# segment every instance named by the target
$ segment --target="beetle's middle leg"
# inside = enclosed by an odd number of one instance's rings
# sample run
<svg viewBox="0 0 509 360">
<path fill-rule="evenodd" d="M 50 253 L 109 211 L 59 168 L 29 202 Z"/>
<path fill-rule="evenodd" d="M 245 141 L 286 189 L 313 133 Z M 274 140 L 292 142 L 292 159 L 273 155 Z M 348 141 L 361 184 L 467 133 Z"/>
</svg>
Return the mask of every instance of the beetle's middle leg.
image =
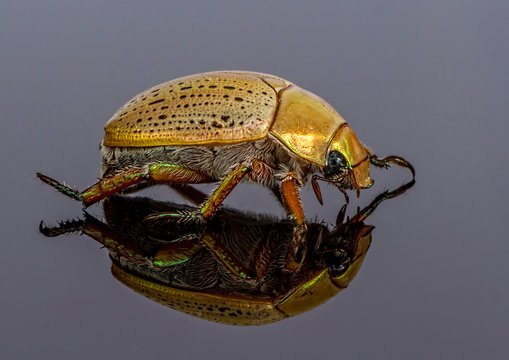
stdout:
<svg viewBox="0 0 509 360">
<path fill-rule="evenodd" d="M 189 221 L 202 221 L 205 219 L 211 218 L 225 199 L 251 169 L 250 165 L 240 164 L 231 170 L 231 171 L 208 198 L 203 203 L 198 213 L 190 213 L 186 212 L 178 213 L 160 213 L 148 216 L 145 220 L 154 221 L 168 220 L 188 222 Z"/>
</svg>

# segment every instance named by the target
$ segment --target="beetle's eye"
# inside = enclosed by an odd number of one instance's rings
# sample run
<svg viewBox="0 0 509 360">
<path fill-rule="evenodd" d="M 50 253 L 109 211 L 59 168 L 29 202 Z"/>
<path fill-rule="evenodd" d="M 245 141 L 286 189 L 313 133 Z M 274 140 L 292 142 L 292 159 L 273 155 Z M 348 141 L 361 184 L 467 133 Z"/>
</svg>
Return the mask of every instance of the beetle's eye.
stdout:
<svg viewBox="0 0 509 360">
<path fill-rule="evenodd" d="M 335 150 L 329 153 L 328 159 L 327 166 L 331 168 L 344 167 L 348 166 L 347 165 L 347 161 L 343 154 Z"/>
<path fill-rule="evenodd" d="M 327 256 L 325 260 L 329 268 L 332 277 L 337 277 L 343 275 L 349 268 L 351 264 L 351 260 L 349 256 L 346 252 L 342 251 L 335 251 Z"/>
<path fill-rule="evenodd" d="M 348 163 L 344 155 L 338 151 L 334 150 L 328 154 L 327 164 L 324 170 L 325 170 L 325 174 L 331 176 L 339 173 L 344 169 L 347 167 Z"/>
</svg>

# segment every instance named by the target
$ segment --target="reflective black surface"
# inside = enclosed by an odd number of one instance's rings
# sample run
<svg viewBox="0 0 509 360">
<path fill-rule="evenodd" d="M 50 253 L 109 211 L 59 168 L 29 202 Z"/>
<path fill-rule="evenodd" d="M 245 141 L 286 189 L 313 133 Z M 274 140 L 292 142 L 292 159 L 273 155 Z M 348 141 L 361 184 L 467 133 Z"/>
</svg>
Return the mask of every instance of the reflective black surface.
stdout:
<svg viewBox="0 0 509 360">
<path fill-rule="evenodd" d="M 507 210 L 509 203 L 508 121 L 508 4 L 504 1 L 469 2 L 460 0 L 423 2 L 250 2 L 232 3 L 48 2 L 4 2 L 0 16 L 1 126 L 2 250 L 0 254 L 0 358 L 11 359 L 41 357 L 54 359 L 105 357 L 137 358 L 169 356 L 183 358 L 315 358 L 393 358 L 506 359 L 509 334 L 509 289 L 506 266 L 509 253 Z M 345 117 L 361 141 L 381 155 L 399 154 L 416 166 L 417 183 L 408 193 L 385 203 L 368 220 L 377 229 L 361 270 L 345 292 L 312 311 L 267 326 L 239 328 L 204 321 L 168 309 L 134 293 L 104 271 L 111 265 L 106 251 L 99 252 L 97 244 L 74 235 L 47 240 L 37 230 L 41 218 L 51 225 L 62 219 L 82 216 L 80 206 L 35 180 L 35 171 L 47 173 L 82 189 L 93 183 L 101 168 L 98 147 L 106 120 L 131 96 L 155 84 L 187 74 L 219 69 L 244 69 L 278 74 L 323 97 Z M 225 204 L 238 210 L 283 215 L 279 206 L 266 189 L 245 185 L 234 191 Z M 321 187 L 325 206 L 319 206 L 310 186 L 302 194 L 307 218 L 332 224 L 344 197 L 334 188 Z M 359 200 L 350 192 L 349 216 L 386 188 L 391 189 L 407 181 L 407 171 L 394 167 L 389 171 L 373 170 L 374 188 L 363 191 Z M 181 201 L 175 194 L 162 186 L 142 194 L 161 200 Z M 100 218 L 102 209 L 95 205 L 90 212 Z"/>
</svg>

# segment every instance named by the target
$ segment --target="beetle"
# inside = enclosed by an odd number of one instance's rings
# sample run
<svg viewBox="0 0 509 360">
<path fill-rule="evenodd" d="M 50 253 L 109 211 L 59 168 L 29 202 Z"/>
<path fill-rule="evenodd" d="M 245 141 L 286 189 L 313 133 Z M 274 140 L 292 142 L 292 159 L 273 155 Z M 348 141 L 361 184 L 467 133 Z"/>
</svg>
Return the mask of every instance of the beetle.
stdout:
<svg viewBox="0 0 509 360">
<path fill-rule="evenodd" d="M 101 145 L 102 169 L 99 181 L 81 193 L 41 173 L 36 174 L 40 179 L 66 195 L 81 202 L 87 207 L 116 193 L 137 190 L 156 183 L 182 183 L 191 184 L 220 182 L 196 212 L 156 214 L 148 219 L 169 219 L 201 221 L 211 218 L 223 201 L 238 183 L 245 178 L 271 189 L 297 224 L 296 233 L 306 232 L 306 221 L 299 193 L 300 187 L 310 179 L 319 203 L 323 203 L 317 180 L 334 184 L 346 195 L 346 189 L 358 190 L 372 187 L 373 181 L 369 175 L 369 164 L 387 168 L 391 162 L 409 168 L 415 178 L 413 166 L 401 157 L 393 156 L 379 159 L 366 147 L 362 145 L 346 121 L 323 99 L 282 78 L 267 74 L 243 71 L 216 71 L 187 76 L 157 85 L 137 95 L 120 108 L 105 125 L 105 135 Z M 297 237 L 291 255 L 295 257 L 302 240 Z"/>
<path fill-rule="evenodd" d="M 255 215 L 232 209 L 220 209 L 212 220 L 203 224 L 167 222 L 160 227 L 154 227 L 143 221 L 145 216 L 155 210 L 169 212 L 181 211 L 183 206 L 146 198 L 112 197 L 104 202 L 105 223 L 88 215 L 82 220 L 63 221 L 58 227 L 46 227 L 41 223 L 40 230 L 44 235 L 52 237 L 78 231 L 94 239 L 108 249 L 112 263 L 111 271 L 115 278 L 131 289 L 154 301 L 171 308 L 206 320 L 235 325 L 261 325 L 281 320 L 308 311 L 332 298 L 348 286 L 359 270 L 371 243 L 373 226 L 364 222 L 383 201 L 398 196 L 413 186 L 414 180 L 392 191 L 380 194 L 369 204 L 350 218 L 345 219 L 346 204 L 339 211 L 335 226 L 331 229 L 323 223 L 310 223 L 304 238 L 309 250 L 298 272 L 285 272 L 283 266 L 287 250 L 293 236 L 293 223 L 287 219 L 279 220 L 267 215 Z M 202 200 L 205 195 L 200 194 L 193 199 Z"/>
</svg>

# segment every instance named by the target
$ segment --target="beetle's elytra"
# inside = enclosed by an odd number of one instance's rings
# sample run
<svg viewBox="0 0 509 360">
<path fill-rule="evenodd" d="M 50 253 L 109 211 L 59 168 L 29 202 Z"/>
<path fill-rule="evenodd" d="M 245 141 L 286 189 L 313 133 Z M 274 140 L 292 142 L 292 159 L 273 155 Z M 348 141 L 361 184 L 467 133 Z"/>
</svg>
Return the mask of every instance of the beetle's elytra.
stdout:
<svg viewBox="0 0 509 360">
<path fill-rule="evenodd" d="M 324 100 L 288 81 L 272 75 L 240 71 L 219 71 L 187 76 L 158 85 L 139 94 L 119 109 L 105 125 L 105 136 L 101 145 L 103 163 L 101 179 L 82 193 L 70 188 L 42 174 L 38 174 L 39 178 L 68 196 L 81 201 L 86 207 L 123 190 L 130 191 L 158 183 L 186 184 L 220 182 L 218 186 L 195 214 L 157 214 L 152 218 L 159 219 L 203 220 L 211 217 L 236 185 L 245 178 L 272 189 L 299 226 L 298 231 L 305 231 L 305 218 L 299 195 L 300 186 L 310 178 L 318 201 L 322 201 L 317 179 L 334 184 L 344 193 L 345 189 L 361 189 L 370 187 L 373 182 L 369 175 L 369 163 L 386 168 L 391 162 L 408 168 L 414 173 L 412 166 L 402 158 L 393 156 L 379 159 L 361 143 L 344 119 Z"/>
</svg>

